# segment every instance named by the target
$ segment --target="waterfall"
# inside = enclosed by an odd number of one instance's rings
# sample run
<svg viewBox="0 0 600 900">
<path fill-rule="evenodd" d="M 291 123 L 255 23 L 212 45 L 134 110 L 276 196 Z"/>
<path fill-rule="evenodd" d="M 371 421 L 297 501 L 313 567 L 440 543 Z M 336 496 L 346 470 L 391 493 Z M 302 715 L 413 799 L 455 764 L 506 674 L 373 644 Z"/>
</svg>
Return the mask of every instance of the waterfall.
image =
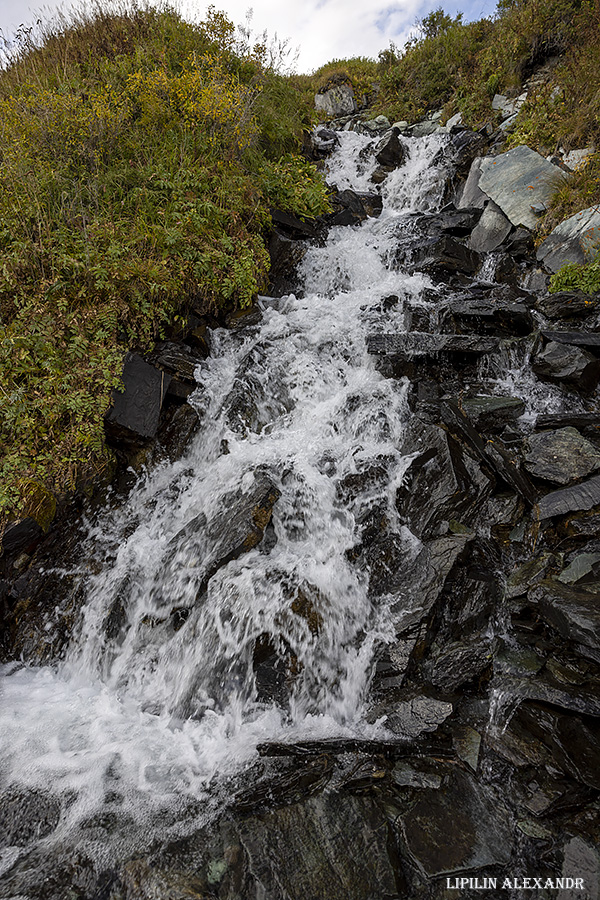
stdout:
<svg viewBox="0 0 600 900">
<path fill-rule="evenodd" d="M 387 261 L 403 216 L 416 209 L 436 209 L 440 204 L 446 175 L 442 165 L 431 165 L 444 137 L 409 140 L 409 160 L 387 180 L 383 214 L 356 227 L 332 227 L 325 245 L 310 247 L 300 270 L 304 289 L 301 297 L 262 298 L 262 324 L 241 332 L 215 331 L 212 355 L 197 373 L 198 387 L 190 399 L 204 422 L 185 458 L 147 473 L 132 490 L 125 506 L 105 511 L 91 524 L 81 554 L 81 580 L 87 599 L 67 654 L 57 668 L 10 665 L 3 669 L 1 722 L 3 784 L 42 787 L 72 798 L 62 825 L 63 833 L 118 797 L 138 822 L 175 808 L 182 798 L 206 798 L 212 784 L 249 764 L 260 740 L 324 736 L 385 734 L 384 724 L 366 724 L 363 708 L 375 647 L 395 637 L 386 599 L 373 603 L 367 594 L 368 576 L 348 559 L 366 510 L 378 503 L 395 519 L 394 495 L 406 465 L 398 450 L 408 413 L 405 382 L 382 378 L 366 351 L 365 336 L 382 330 L 405 331 L 408 306 L 425 304 L 423 289 L 433 287 L 427 276 L 391 271 Z M 206 582 L 211 528 L 226 527 L 231 506 L 264 479 L 279 493 L 265 541 L 222 567 Z M 368 139 L 346 132 L 330 164 L 329 179 L 341 188 L 367 189 L 373 165 L 360 157 Z M 257 643 L 287 656 L 293 675 L 280 679 L 280 696 L 265 699 L 257 689 L 254 666 Z M 366 476 L 375 461 L 381 472 L 375 480 Z M 399 300 L 391 309 L 381 302 L 392 294 Z M 364 479 L 365 486 L 354 492 L 346 487 Z M 407 537 L 407 554 L 419 542 Z"/>
</svg>

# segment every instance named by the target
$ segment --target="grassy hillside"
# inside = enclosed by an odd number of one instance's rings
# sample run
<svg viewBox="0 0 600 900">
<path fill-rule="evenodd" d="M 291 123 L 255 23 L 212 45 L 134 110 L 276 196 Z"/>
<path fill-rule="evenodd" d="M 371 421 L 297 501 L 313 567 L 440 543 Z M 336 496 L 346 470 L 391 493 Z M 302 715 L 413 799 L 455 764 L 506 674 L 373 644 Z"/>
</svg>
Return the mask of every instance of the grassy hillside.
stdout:
<svg viewBox="0 0 600 900">
<path fill-rule="evenodd" d="M 53 505 L 46 500 L 73 488 L 79 480 L 104 468 L 109 457 L 103 442 L 103 416 L 109 404 L 111 389 L 119 385 L 122 355 L 127 348 L 145 348 L 195 307 L 213 311 L 245 306 L 266 283 L 269 263 L 265 245 L 272 204 L 309 218 L 327 208 L 325 189 L 317 172 L 296 154 L 312 106 L 291 81 L 276 71 L 273 48 L 238 31 L 225 15 L 210 8 L 205 22 L 190 26 L 171 7 L 150 8 L 133 1 L 114 14 L 99 7 L 33 30 L 21 29 L 17 50 L 0 73 L 0 515 L 32 513 L 39 516 Z"/>
</svg>

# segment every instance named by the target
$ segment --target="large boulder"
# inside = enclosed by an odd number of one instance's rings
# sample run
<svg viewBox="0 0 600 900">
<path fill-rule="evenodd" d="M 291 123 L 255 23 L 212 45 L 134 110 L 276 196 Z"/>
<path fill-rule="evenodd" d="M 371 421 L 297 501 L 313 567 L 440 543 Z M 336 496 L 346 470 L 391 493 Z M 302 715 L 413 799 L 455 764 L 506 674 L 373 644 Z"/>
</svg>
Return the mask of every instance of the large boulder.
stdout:
<svg viewBox="0 0 600 900">
<path fill-rule="evenodd" d="M 171 376 L 144 361 L 138 354 L 129 352 L 125 355 L 122 377 L 124 389 L 113 391 L 113 403 L 105 418 L 105 430 L 109 443 L 130 451 L 145 445 L 156 436 L 163 401 L 170 384 Z"/>
<path fill-rule="evenodd" d="M 522 225 L 533 230 L 537 223 L 537 215 L 532 206 L 545 209 L 556 187 L 557 168 L 536 152 L 525 146 L 520 146 L 496 157 L 486 157 L 481 162 L 478 187 L 492 199 L 514 225 Z"/>
<path fill-rule="evenodd" d="M 323 92 L 315 95 L 315 106 L 316 110 L 323 113 L 327 119 L 334 119 L 341 116 L 350 115 L 356 111 L 356 106 L 352 86 L 346 83 L 335 85 Z"/>
<path fill-rule="evenodd" d="M 528 438 L 524 466 L 533 475 L 556 484 L 565 485 L 586 477 L 600 468 L 600 452 L 574 428 L 566 427 L 561 429 L 532 435 Z"/>
<path fill-rule="evenodd" d="M 549 270 L 554 273 L 567 263 L 573 263 L 582 264 L 591 262 L 600 248 L 600 211 L 597 205 L 581 211 L 560 223 L 540 246 L 537 252 L 537 258 Z"/>
<path fill-rule="evenodd" d="M 406 146 L 399 138 L 399 128 L 392 128 L 390 132 L 386 134 L 375 148 L 375 157 L 379 165 L 389 170 L 395 169 L 405 163 L 407 155 L 407 150 Z"/>
<path fill-rule="evenodd" d="M 588 393 L 594 390 L 600 378 L 600 361 L 588 351 L 576 346 L 570 345 L 554 340 L 550 340 L 545 347 L 536 353 L 532 359 L 532 369 L 539 378 L 555 383 L 562 384 L 575 389 L 583 393 Z"/>
</svg>

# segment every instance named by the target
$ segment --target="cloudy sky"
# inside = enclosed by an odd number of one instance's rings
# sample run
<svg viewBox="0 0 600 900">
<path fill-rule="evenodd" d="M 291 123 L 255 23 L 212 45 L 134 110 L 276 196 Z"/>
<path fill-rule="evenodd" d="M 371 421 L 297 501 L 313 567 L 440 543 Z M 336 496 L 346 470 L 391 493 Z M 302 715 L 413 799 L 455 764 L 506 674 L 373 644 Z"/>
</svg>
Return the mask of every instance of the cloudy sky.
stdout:
<svg viewBox="0 0 600 900">
<path fill-rule="evenodd" d="M 417 18 L 421 18 L 441 4 L 445 11 L 453 15 L 461 11 L 466 22 L 494 14 L 497 0 L 413 0 L 401 0 L 395 3 L 378 0 L 286 0 L 214 0 L 215 8 L 224 10 L 236 24 L 244 21 L 249 7 L 253 12 L 252 20 L 254 32 L 261 33 L 265 28 L 272 37 L 276 32 L 280 39 L 289 39 L 291 47 L 299 48 L 298 70 L 307 72 L 332 59 L 356 56 L 373 56 L 393 42 L 400 46 L 404 44 Z M 4 36 L 11 36 L 20 24 L 31 24 L 38 16 L 49 18 L 58 7 L 67 8 L 71 4 L 53 0 L 0 0 L 0 28 Z M 188 18 L 203 19 L 208 2 L 201 0 L 181 0 L 176 4 Z"/>
</svg>

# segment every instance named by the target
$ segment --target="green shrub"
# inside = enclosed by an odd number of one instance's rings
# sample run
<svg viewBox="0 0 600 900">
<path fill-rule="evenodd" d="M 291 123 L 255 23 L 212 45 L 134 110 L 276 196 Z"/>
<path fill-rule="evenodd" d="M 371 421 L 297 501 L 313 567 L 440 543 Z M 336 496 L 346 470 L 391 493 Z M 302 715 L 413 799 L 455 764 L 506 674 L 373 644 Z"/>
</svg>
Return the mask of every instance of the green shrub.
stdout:
<svg viewBox="0 0 600 900">
<path fill-rule="evenodd" d="M 566 264 L 551 278 L 549 288 L 552 293 L 560 291 L 575 290 L 580 290 L 587 294 L 600 293 L 600 256 L 588 265 Z"/>
<path fill-rule="evenodd" d="M 327 209 L 327 193 L 321 175 L 293 153 L 311 116 L 296 87 L 271 67 L 268 44 L 240 40 L 228 17 L 210 7 L 204 24 L 191 26 L 169 7 L 158 9 L 132 4 L 111 16 L 100 7 L 56 22 L 37 35 L 27 32 L 18 52 L 0 74 L 0 254 L 0 516 L 50 507 L 30 498 L 61 494 L 110 462 L 103 438 L 103 420 L 113 389 L 119 385 L 123 354 L 128 348 L 146 349 L 194 307 L 219 312 L 247 306 L 268 281 L 269 260 L 264 241 L 270 225 L 269 206 L 275 204 L 307 218 Z"/>
</svg>

